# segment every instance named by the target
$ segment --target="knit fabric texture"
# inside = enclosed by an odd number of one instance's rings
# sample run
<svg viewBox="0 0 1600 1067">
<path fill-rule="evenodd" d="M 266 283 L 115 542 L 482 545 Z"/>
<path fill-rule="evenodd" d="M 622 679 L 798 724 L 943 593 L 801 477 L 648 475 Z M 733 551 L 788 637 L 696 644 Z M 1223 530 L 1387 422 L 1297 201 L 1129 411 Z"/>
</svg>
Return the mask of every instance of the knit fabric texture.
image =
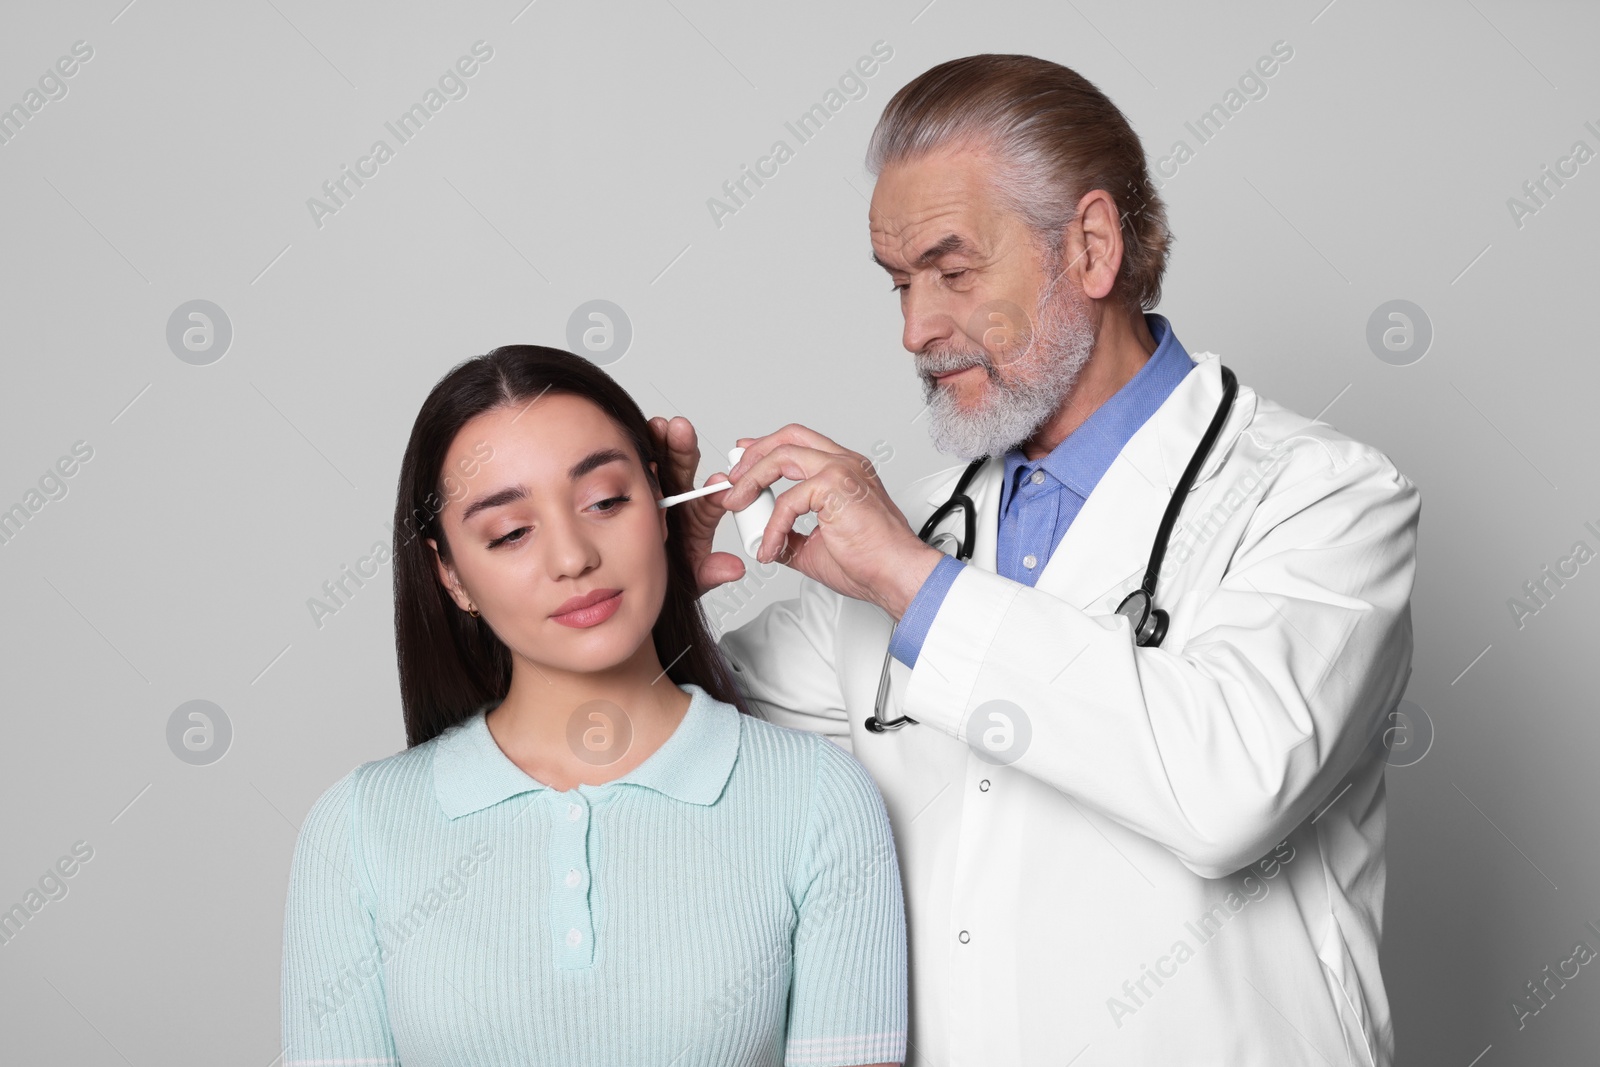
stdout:
<svg viewBox="0 0 1600 1067">
<path fill-rule="evenodd" d="M 903 1062 L 907 1027 L 906 939 L 902 886 L 887 814 L 876 785 L 852 756 L 818 735 L 754 719 L 689 682 L 690 707 L 671 737 L 634 770 L 611 782 L 559 792 L 528 776 L 497 747 L 482 712 L 427 743 L 353 770 L 317 800 L 300 831 L 291 873 L 284 932 L 282 1015 L 285 1067 L 592 1064 L 608 1067 L 703 1067 L 786 1064 L 820 1067 Z"/>
</svg>

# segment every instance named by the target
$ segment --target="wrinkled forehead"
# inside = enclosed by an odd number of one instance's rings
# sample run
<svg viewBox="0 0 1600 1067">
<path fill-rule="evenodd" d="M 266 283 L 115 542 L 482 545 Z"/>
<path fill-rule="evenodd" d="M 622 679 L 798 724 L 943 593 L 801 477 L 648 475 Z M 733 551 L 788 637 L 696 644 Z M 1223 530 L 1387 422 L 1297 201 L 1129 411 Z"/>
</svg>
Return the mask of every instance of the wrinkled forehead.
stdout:
<svg viewBox="0 0 1600 1067">
<path fill-rule="evenodd" d="M 887 166 L 879 177 L 869 208 L 869 226 L 875 259 L 900 271 L 926 264 L 928 255 L 953 252 L 983 255 L 1014 222 L 1001 207 L 991 180 L 992 159 L 987 153 L 964 149 L 944 151 Z"/>
</svg>

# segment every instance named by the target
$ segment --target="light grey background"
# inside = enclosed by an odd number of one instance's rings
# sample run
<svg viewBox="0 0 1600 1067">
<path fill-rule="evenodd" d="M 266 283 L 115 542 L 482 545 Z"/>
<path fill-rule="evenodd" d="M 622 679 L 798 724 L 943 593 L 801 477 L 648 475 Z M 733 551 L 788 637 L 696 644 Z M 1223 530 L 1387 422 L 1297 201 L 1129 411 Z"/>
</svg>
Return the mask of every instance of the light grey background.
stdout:
<svg viewBox="0 0 1600 1067">
<path fill-rule="evenodd" d="M 306 602 L 387 535 L 398 461 L 420 399 L 450 364 L 506 342 L 565 344 L 568 316 L 585 300 L 613 300 L 632 321 L 632 347 L 609 368 L 651 414 L 690 416 L 709 445 L 702 480 L 734 440 L 799 420 L 862 452 L 887 441 L 891 490 L 952 461 L 932 451 L 888 279 L 869 259 L 863 146 L 892 91 L 931 65 L 965 53 L 1029 51 L 1073 66 L 1111 95 L 1158 158 L 1278 40 L 1294 58 L 1163 186 L 1177 238 L 1161 307 L 1190 351 L 1215 351 L 1260 393 L 1382 448 L 1423 489 L 1410 698 L 1437 728 L 1426 759 L 1390 770 L 1389 892 L 1383 953 L 1402 1064 L 1593 1063 L 1600 978 L 1590 966 L 1520 1031 L 1510 1001 L 1600 922 L 1594 779 L 1600 563 L 1589 563 L 1519 629 L 1506 602 L 1581 540 L 1600 550 L 1592 339 L 1600 162 L 1589 163 L 1519 228 L 1506 202 L 1581 139 L 1600 150 L 1593 6 L 1488 0 L 1184 3 L 902 1 L 749 5 L 725 0 L 418 4 L 108 0 L 8 6 L 0 46 L 0 106 L 15 103 L 79 40 L 94 54 L 0 151 L 1 510 L 18 503 L 79 440 L 94 454 L 0 552 L 5 691 L 0 908 L 11 907 L 79 840 L 94 855 L 0 952 L 0 1060 L 10 1063 L 257 1065 L 275 1061 L 282 903 L 295 828 L 317 794 L 353 766 L 402 747 L 386 567 L 319 629 Z M 479 39 L 494 56 L 339 212 L 316 225 L 305 203 L 375 140 Z M 761 155 L 879 39 L 894 58 L 733 217 L 714 222 L 705 202 Z M 1418 303 L 1435 330 L 1427 356 L 1405 367 L 1380 361 L 1365 342 L 1369 315 L 1392 298 Z M 231 348 L 206 367 L 179 360 L 165 339 L 169 315 L 195 298 L 218 304 L 233 325 Z M 173 710 L 197 698 L 221 706 L 234 731 L 224 758 L 203 767 L 177 759 L 166 738 Z M 736 626 L 795 579 L 747 584 L 718 620 Z"/>
</svg>

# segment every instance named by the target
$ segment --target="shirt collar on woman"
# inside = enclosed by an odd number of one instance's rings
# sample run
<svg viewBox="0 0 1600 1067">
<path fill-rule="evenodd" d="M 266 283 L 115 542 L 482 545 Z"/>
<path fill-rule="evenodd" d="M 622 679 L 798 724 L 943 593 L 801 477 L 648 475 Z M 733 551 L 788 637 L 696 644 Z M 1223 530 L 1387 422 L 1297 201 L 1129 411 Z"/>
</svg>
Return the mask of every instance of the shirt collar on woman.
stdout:
<svg viewBox="0 0 1600 1067">
<path fill-rule="evenodd" d="M 624 776 L 602 785 L 580 785 L 575 787 L 592 797 L 619 786 L 641 786 L 685 802 L 709 806 L 719 798 L 730 774 L 738 752 L 741 725 L 737 708 L 714 698 L 693 682 L 679 686 L 691 695 L 691 705 L 671 736 L 646 760 Z M 481 711 L 468 720 L 439 736 L 434 742 L 433 771 L 436 796 L 447 818 L 454 819 L 486 808 L 521 794 L 551 788 L 523 772 L 496 744 Z"/>
</svg>

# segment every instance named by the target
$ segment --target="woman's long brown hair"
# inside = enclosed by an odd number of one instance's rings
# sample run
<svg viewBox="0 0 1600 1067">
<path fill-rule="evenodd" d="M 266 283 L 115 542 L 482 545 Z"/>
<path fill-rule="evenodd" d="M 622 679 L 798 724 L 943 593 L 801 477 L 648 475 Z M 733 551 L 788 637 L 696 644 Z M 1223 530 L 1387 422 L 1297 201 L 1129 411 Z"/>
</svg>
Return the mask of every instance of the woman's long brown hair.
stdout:
<svg viewBox="0 0 1600 1067">
<path fill-rule="evenodd" d="M 413 425 L 399 475 L 393 539 L 395 630 L 400 688 L 408 746 L 421 744 L 506 696 L 511 682 L 512 654 L 483 619 L 460 610 L 439 579 L 426 538 L 435 539 L 446 562 L 451 552 L 438 516 L 446 501 L 442 476 L 445 458 L 460 429 L 476 416 L 504 405 L 524 406 L 548 392 L 584 397 L 610 417 L 630 440 L 652 487 L 669 496 L 693 487 L 679 485 L 665 448 L 658 451 L 644 414 L 628 393 L 595 364 L 570 352 L 538 345 L 509 345 L 460 363 L 440 380 L 426 398 Z M 711 696 L 749 712 L 701 610 L 680 509 L 667 509 L 667 588 L 661 612 L 652 631 L 655 650 L 673 683 L 697 683 Z M 660 477 L 650 474 L 649 461 L 656 461 Z"/>
</svg>

